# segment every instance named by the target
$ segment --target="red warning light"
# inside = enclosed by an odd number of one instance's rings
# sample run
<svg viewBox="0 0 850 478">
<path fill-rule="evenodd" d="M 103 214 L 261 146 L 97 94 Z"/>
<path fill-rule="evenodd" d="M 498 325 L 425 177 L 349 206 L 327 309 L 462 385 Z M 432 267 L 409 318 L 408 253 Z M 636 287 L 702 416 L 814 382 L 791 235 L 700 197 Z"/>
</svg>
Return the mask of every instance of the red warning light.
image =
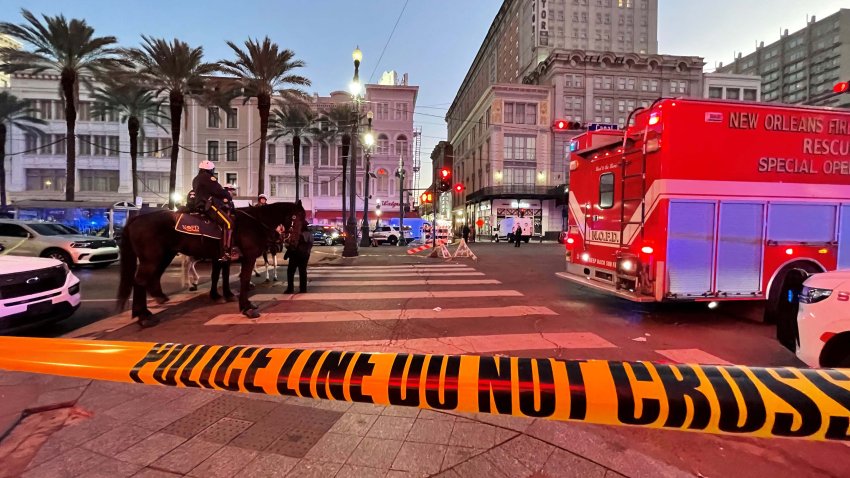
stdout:
<svg viewBox="0 0 850 478">
<path fill-rule="evenodd" d="M 461 184 L 459 183 L 454 186 L 455 191 L 458 193 L 462 192 L 464 190 L 464 186 Z"/>
<path fill-rule="evenodd" d="M 835 85 L 833 89 L 834 92 L 839 94 L 844 93 L 850 92 L 850 81 L 846 81 L 844 82 L 840 82 Z"/>
</svg>

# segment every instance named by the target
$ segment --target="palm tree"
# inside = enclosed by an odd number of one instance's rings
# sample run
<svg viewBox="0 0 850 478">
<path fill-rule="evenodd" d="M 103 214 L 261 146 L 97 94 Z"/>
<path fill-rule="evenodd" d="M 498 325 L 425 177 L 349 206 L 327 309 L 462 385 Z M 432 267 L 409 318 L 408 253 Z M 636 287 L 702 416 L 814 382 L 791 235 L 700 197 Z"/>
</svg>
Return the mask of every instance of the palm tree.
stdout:
<svg viewBox="0 0 850 478">
<path fill-rule="evenodd" d="M 205 76 L 218 71 L 218 64 L 203 62 L 203 47 L 194 48 L 177 38 L 171 41 L 143 36 L 143 42 L 140 48 L 127 49 L 121 50 L 124 57 L 136 66 L 140 82 L 150 87 L 155 96 L 168 95 L 169 112 L 172 140 L 169 185 L 169 205 L 173 206 L 176 187 L 176 176 L 179 148 L 181 122 L 187 98 L 201 98 L 204 94 Z"/>
<path fill-rule="evenodd" d="M 245 51 L 232 42 L 226 42 L 236 55 L 236 61 L 220 61 L 221 71 L 234 76 L 240 84 L 246 102 L 253 97 L 257 98 L 260 121 L 260 144 L 258 174 L 258 194 L 264 193 L 265 184 L 266 144 L 269 124 L 272 96 L 276 93 L 280 94 L 285 102 L 299 101 L 307 95 L 302 91 L 288 86 L 310 86 L 310 80 L 302 76 L 293 74 L 293 70 L 306 66 L 303 61 L 294 59 L 295 53 L 288 49 L 281 49 L 266 36 L 262 42 L 250 39 L 244 42 Z"/>
<path fill-rule="evenodd" d="M 319 120 L 320 127 L 313 130 L 313 134 L 321 141 L 327 142 L 334 146 L 339 139 L 346 135 L 353 134 L 354 128 L 357 118 L 357 113 L 352 104 L 348 103 L 341 103 L 333 106 L 331 109 L 323 111 Z M 346 193 L 346 184 L 348 161 L 349 156 L 342 156 L 342 207 L 343 223 L 346 223 L 347 198 Z"/>
<path fill-rule="evenodd" d="M 19 25 L 6 22 L 0 23 L 0 34 L 5 34 L 31 46 L 32 51 L 20 50 L 9 47 L 0 48 L 0 71 L 11 73 L 26 70 L 35 74 L 49 72 L 59 75 L 61 91 L 65 106 L 66 136 L 68 143 L 66 150 L 66 200 L 74 201 L 75 193 L 76 149 L 74 144 L 76 116 L 76 104 L 79 100 L 79 86 L 81 82 L 88 83 L 88 78 L 115 64 L 117 50 L 109 46 L 118 42 L 114 36 L 95 37 L 93 28 L 88 25 L 85 20 L 75 19 L 67 20 L 63 15 L 53 16 L 42 15 L 41 20 L 26 9 L 22 9 L 22 15 L 26 22 Z"/>
<path fill-rule="evenodd" d="M 95 102 L 92 108 L 93 115 L 100 115 L 112 112 L 117 113 L 122 123 L 127 123 L 130 142 L 131 174 L 132 178 L 132 195 L 134 202 L 138 195 L 138 165 L 137 161 L 139 132 L 144 136 L 144 131 L 141 127 L 141 121 L 145 120 L 167 131 L 162 122 L 168 118 L 160 112 L 164 101 L 156 96 L 148 87 L 142 84 L 130 81 L 125 83 L 104 78 L 100 80 L 104 86 L 97 88 L 94 93 L 93 98 Z"/>
<path fill-rule="evenodd" d="M 4 210 L 7 205 L 6 188 L 5 149 L 7 137 L 7 125 L 11 125 L 28 133 L 40 135 L 41 131 L 36 125 L 46 125 L 46 122 L 41 119 L 34 116 L 35 111 L 31 107 L 27 100 L 20 100 L 7 92 L 0 91 L 0 210 Z"/>
<path fill-rule="evenodd" d="M 296 192 L 295 197 L 296 203 L 300 198 L 300 153 L 301 137 L 309 134 L 314 131 L 317 116 L 315 112 L 307 106 L 301 105 L 291 105 L 287 107 L 275 109 L 269 123 L 270 134 L 268 139 L 275 140 L 290 135 L 292 136 L 295 174 L 295 186 Z"/>
</svg>

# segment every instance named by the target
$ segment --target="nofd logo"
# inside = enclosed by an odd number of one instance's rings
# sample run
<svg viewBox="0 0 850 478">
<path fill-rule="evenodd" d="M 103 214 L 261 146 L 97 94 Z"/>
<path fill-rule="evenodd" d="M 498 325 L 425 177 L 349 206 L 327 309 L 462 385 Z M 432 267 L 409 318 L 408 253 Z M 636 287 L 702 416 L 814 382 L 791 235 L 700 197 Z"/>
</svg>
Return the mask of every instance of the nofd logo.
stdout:
<svg viewBox="0 0 850 478">
<path fill-rule="evenodd" d="M 182 229 L 185 231 L 190 232 L 200 232 L 200 227 L 197 225 L 182 225 Z"/>
</svg>

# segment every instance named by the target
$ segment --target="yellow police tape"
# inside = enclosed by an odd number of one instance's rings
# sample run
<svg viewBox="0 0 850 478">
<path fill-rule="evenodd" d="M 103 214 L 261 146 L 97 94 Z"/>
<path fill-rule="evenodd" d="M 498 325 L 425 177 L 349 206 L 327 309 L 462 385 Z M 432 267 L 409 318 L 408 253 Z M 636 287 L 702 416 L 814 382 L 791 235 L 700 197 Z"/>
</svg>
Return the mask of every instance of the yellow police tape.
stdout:
<svg viewBox="0 0 850 478">
<path fill-rule="evenodd" d="M 51 374 L 125 382 L 201 388 L 458 411 L 510 415 L 614 425 L 631 425 L 712 433 L 770 437 L 793 437 L 814 440 L 850 440 L 850 370 L 838 369 L 761 368 L 738 366 L 688 365 L 592 360 L 570 360 L 454 355 L 422 355 L 265 348 L 244 346 L 187 345 L 167 343 L 120 342 L 0 337 L 0 369 Z"/>
</svg>

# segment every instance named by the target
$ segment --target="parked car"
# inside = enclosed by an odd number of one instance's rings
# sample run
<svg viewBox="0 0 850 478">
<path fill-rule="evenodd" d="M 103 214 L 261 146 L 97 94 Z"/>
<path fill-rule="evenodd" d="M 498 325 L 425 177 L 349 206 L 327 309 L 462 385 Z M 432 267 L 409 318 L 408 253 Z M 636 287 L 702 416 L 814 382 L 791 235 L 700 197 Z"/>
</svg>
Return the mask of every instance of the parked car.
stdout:
<svg viewBox="0 0 850 478">
<path fill-rule="evenodd" d="M 78 309 L 81 303 L 79 279 L 71 273 L 67 264 L 54 259 L 44 258 L 22 257 L 5 255 L 0 257 L 0 332 L 7 333 L 59 321 L 69 317 Z"/>
<path fill-rule="evenodd" d="M 60 261 L 70 266 L 78 266 L 89 265 L 96 267 L 105 267 L 119 260 L 119 250 L 116 242 L 110 239 L 81 235 L 69 227 L 56 223 L 37 221 L 21 221 L 0 219 L 0 243 L 8 249 L 10 255 L 37 257 L 49 257 Z"/>
<path fill-rule="evenodd" d="M 394 246 L 398 244 L 401 234 L 397 226 L 379 226 L 369 234 L 373 244 L 378 245 L 386 243 Z M 413 241 L 413 234 L 411 229 L 409 226 L 405 226 L 404 236 L 406 244 Z"/>
<path fill-rule="evenodd" d="M 810 275 L 802 285 L 802 289 L 799 293 L 799 303 L 796 322 L 797 334 L 796 355 L 804 362 L 813 367 L 845 368 L 850 367 L 850 270 L 840 270 Z"/>
<path fill-rule="evenodd" d="M 332 226 L 320 225 L 310 225 L 309 228 L 313 235 L 314 244 L 321 244 L 329 246 L 344 244 L 344 235 L 336 228 Z"/>
</svg>

